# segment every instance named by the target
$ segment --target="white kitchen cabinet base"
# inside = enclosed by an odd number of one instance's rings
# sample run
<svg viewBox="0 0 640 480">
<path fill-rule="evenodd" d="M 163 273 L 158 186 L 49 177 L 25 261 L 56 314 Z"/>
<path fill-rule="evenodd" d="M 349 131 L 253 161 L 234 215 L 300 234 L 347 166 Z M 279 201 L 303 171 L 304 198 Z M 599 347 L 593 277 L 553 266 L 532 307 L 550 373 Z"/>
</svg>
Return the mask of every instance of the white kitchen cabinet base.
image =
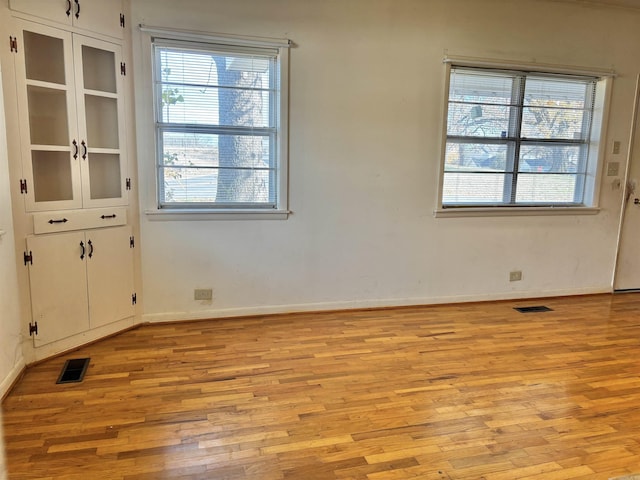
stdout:
<svg viewBox="0 0 640 480">
<path fill-rule="evenodd" d="M 38 333 L 35 337 L 37 346 L 77 334 L 88 329 L 88 298 L 85 261 L 81 256 L 82 251 L 81 242 L 85 244 L 84 232 L 73 232 L 53 235 L 27 237 L 27 248 L 32 257 L 29 267 L 29 276 L 31 291 L 32 325 L 39 324 Z"/>
<path fill-rule="evenodd" d="M 135 299 L 133 276 L 132 229 L 128 226 L 101 229 L 31 236 L 27 237 L 27 249 L 24 260 L 29 269 L 34 346 L 40 346 L 91 330 L 133 316 Z"/>
</svg>

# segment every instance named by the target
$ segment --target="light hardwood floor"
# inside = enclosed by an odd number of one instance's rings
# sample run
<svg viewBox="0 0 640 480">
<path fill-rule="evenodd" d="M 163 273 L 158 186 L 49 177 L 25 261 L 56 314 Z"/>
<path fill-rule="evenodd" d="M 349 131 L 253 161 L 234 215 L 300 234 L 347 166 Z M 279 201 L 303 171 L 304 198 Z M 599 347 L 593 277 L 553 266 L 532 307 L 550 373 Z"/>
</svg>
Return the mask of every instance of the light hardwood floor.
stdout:
<svg viewBox="0 0 640 480">
<path fill-rule="evenodd" d="M 286 479 L 455 480 L 561 480 L 604 479 L 640 471 L 640 294 L 625 294 L 347 312 L 258 317 L 143 326 L 30 368 L 3 403 L 9 479 L 241 479 L 264 480 Z M 92 357 L 84 382 L 56 386 L 55 382 L 66 358 Z M 551 312 L 520 314 L 512 306 L 543 304 L 555 309 Z"/>
</svg>

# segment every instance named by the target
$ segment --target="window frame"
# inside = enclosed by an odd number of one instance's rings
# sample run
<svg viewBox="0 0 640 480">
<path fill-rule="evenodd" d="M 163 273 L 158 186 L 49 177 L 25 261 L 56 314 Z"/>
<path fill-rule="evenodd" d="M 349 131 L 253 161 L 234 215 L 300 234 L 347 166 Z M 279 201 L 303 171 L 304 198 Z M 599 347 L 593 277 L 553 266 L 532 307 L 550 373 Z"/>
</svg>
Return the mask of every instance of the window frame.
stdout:
<svg viewBox="0 0 640 480">
<path fill-rule="evenodd" d="M 287 219 L 290 212 L 288 208 L 288 108 L 289 86 L 288 82 L 290 41 L 286 39 L 275 39 L 256 37 L 235 36 L 179 30 L 169 30 L 141 25 L 139 30 L 150 35 L 149 50 L 149 78 L 151 85 L 153 144 L 153 186 L 148 182 L 148 189 L 153 191 L 153 207 L 145 209 L 145 213 L 152 220 L 254 219 Z M 163 190 L 161 172 L 164 166 L 162 147 L 159 137 L 163 131 L 174 131 L 175 127 L 159 126 L 161 103 L 156 89 L 158 68 L 156 56 L 156 47 L 181 48 L 188 50 L 200 50 L 215 53 L 252 53 L 261 52 L 275 56 L 274 80 L 276 87 L 276 93 L 271 101 L 271 106 L 276 107 L 270 114 L 274 117 L 273 135 L 276 141 L 270 141 L 270 155 L 274 155 L 273 162 L 276 173 L 274 204 L 243 203 L 225 204 L 187 202 L 168 206 L 161 197 Z M 225 130 L 217 127 L 205 127 L 184 131 Z"/>
<path fill-rule="evenodd" d="M 527 64 L 464 58 L 444 58 L 444 86 L 442 120 L 442 130 L 436 208 L 433 213 L 437 217 L 480 216 L 582 214 L 597 214 L 600 210 L 598 205 L 601 178 L 605 154 L 606 125 L 611 94 L 611 84 L 615 74 L 611 71 L 576 68 L 539 64 Z M 448 139 L 448 125 L 449 99 L 451 72 L 453 68 L 470 68 L 488 71 L 504 71 L 537 76 L 594 77 L 596 81 L 591 123 L 591 133 L 588 143 L 587 165 L 585 172 L 583 203 L 523 204 L 513 203 L 448 205 L 443 202 L 446 148 Z"/>
</svg>

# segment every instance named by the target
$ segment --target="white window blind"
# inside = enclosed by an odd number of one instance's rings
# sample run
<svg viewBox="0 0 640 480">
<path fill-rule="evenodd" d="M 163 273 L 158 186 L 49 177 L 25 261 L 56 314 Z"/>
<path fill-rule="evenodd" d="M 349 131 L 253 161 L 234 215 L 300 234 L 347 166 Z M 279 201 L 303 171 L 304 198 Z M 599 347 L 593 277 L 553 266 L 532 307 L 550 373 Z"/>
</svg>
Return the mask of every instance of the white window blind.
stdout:
<svg viewBox="0 0 640 480">
<path fill-rule="evenodd" d="M 494 69 L 452 66 L 450 71 L 446 134 L 441 202 L 443 208 L 507 206 L 585 206 L 586 183 L 594 180 L 588 174 L 591 155 L 593 117 L 598 79 L 593 77 L 564 75 Z"/>
<path fill-rule="evenodd" d="M 219 45 L 155 39 L 154 44 L 154 90 L 156 113 L 158 204 L 160 208 L 185 208 L 232 209 L 279 208 L 281 178 L 281 168 L 279 142 L 282 127 L 279 114 L 280 93 L 279 49 Z"/>
</svg>

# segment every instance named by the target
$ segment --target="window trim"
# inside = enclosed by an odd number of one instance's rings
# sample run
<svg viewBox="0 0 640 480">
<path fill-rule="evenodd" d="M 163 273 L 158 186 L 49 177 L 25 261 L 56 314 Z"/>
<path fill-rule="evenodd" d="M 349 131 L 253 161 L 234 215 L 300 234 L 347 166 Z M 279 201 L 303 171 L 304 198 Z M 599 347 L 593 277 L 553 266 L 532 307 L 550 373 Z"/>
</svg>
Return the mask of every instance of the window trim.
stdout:
<svg viewBox="0 0 640 480">
<path fill-rule="evenodd" d="M 571 215 L 596 214 L 600 211 L 599 202 L 602 174 L 606 151 L 606 135 L 613 79 L 617 75 L 612 70 L 594 69 L 556 65 L 489 60 L 469 57 L 444 57 L 444 72 L 440 156 L 438 164 L 438 180 L 436 206 L 433 213 L 435 217 L 504 216 L 557 215 Z M 481 205 L 443 206 L 443 193 L 447 136 L 450 78 L 452 67 L 464 67 L 521 71 L 525 72 L 597 77 L 591 128 L 592 132 L 585 176 L 593 180 L 585 182 L 584 205 L 490 205 Z"/>
<path fill-rule="evenodd" d="M 246 219 L 286 219 L 291 212 L 288 207 L 288 169 L 289 157 L 288 153 L 289 77 L 289 48 L 292 42 L 287 39 L 232 35 L 183 30 L 176 30 L 140 25 L 138 30 L 148 35 L 147 49 L 149 62 L 145 82 L 151 86 L 151 110 L 150 126 L 153 133 L 152 143 L 153 147 L 149 168 L 144 171 L 153 177 L 145 179 L 148 191 L 146 197 L 148 207 L 143 210 L 150 220 L 207 220 L 223 219 L 227 220 Z M 207 47 L 214 50 L 218 47 L 224 49 L 244 51 L 253 49 L 277 51 L 276 73 L 279 84 L 278 108 L 275 113 L 277 182 L 276 203 L 274 207 L 253 205 L 247 207 L 223 205 L 219 207 L 211 204 L 193 204 L 173 207 L 160 206 L 158 175 L 159 167 L 157 153 L 158 149 L 157 130 L 155 123 L 157 116 L 157 101 L 155 93 L 155 41 L 165 45 L 173 44 L 188 48 L 190 44 L 198 48 Z"/>
</svg>

